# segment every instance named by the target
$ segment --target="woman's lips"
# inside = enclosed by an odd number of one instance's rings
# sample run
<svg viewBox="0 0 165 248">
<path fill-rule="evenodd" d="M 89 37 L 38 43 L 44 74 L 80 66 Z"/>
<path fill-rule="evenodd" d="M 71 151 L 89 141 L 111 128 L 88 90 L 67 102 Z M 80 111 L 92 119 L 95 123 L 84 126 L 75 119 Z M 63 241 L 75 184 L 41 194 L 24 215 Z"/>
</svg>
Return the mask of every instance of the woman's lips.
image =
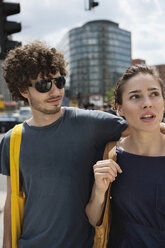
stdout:
<svg viewBox="0 0 165 248">
<path fill-rule="evenodd" d="M 142 115 L 141 115 L 140 119 L 145 122 L 149 122 L 153 121 L 156 117 L 156 115 L 155 114 L 150 112 L 151 113 L 146 113 Z"/>
</svg>

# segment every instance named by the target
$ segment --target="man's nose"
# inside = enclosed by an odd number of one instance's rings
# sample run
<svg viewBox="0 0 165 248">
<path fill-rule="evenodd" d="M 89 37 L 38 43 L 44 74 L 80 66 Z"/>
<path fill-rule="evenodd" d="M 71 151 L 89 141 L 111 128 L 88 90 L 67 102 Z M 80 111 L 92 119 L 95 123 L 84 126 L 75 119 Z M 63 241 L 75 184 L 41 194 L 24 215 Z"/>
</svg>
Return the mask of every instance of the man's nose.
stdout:
<svg viewBox="0 0 165 248">
<path fill-rule="evenodd" d="M 48 92 L 51 94 L 55 92 L 56 92 L 57 95 L 57 92 L 61 91 L 60 90 L 55 84 L 53 79 L 52 83 L 52 86 L 50 91 Z"/>
</svg>

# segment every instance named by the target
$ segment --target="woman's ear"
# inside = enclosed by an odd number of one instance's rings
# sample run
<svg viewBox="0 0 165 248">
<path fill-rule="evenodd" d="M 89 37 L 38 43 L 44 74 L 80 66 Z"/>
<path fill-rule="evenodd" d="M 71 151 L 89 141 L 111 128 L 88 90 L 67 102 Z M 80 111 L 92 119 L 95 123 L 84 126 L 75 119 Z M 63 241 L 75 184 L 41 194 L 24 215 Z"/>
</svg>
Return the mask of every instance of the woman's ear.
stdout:
<svg viewBox="0 0 165 248">
<path fill-rule="evenodd" d="M 116 104 L 116 108 L 118 112 L 119 116 L 124 117 L 124 114 L 122 109 L 122 105 Z"/>
</svg>

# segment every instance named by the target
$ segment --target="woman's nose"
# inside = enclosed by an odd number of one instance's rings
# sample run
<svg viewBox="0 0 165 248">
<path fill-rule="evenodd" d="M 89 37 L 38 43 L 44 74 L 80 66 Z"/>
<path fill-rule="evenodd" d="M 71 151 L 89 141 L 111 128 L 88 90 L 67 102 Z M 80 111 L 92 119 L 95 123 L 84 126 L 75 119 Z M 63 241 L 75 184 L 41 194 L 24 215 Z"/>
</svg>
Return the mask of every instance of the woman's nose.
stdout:
<svg viewBox="0 0 165 248">
<path fill-rule="evenodd" d="M 152 106 L 152 102 L 150 98 L 149 97 L 145 97 L 143 100 L 143 108 L 151 108 Z"/>
</svg>

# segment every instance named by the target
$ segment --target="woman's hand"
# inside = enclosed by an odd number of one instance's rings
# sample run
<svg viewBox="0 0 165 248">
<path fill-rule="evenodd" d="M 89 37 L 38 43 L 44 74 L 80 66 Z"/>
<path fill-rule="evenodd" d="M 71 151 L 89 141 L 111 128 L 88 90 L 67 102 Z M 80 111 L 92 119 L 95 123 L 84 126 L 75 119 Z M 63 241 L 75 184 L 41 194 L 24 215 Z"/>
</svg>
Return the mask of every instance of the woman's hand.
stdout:
<svg viewBox="0 0 165 248">
<path fill-rule="evenodd" d="M 106 190 L 107 191 L 109 184 L 113 182 L 117 176 L 117 173 L 122 173 L 122 171 L 120 167 L 114 160 L 110 159 L 109 160 L 105 160 L 99 161 L 93 166 L 95 181 L 95 190 L 101 194 L 105 194 Z"/>
<path fill-rule="evenodd" d="M 109 184 L 113 182 L 115 179 L 117 175 L 117 173 L 122 173 L 122 171 L 118 164 L 114 161 L 114 160 L 110 159 L 109 160 L 105 160 L 99 161 L 93 166 L 95 181 L 93 186 L 92 191 L 91 197 L 86 207 L 86 213 L 91 224 L 91 225 L 96 226 L 98 223 L 101 217 L 104 208 L 105 198 L 105 194 L 108 188 Z"/>
</svg>

